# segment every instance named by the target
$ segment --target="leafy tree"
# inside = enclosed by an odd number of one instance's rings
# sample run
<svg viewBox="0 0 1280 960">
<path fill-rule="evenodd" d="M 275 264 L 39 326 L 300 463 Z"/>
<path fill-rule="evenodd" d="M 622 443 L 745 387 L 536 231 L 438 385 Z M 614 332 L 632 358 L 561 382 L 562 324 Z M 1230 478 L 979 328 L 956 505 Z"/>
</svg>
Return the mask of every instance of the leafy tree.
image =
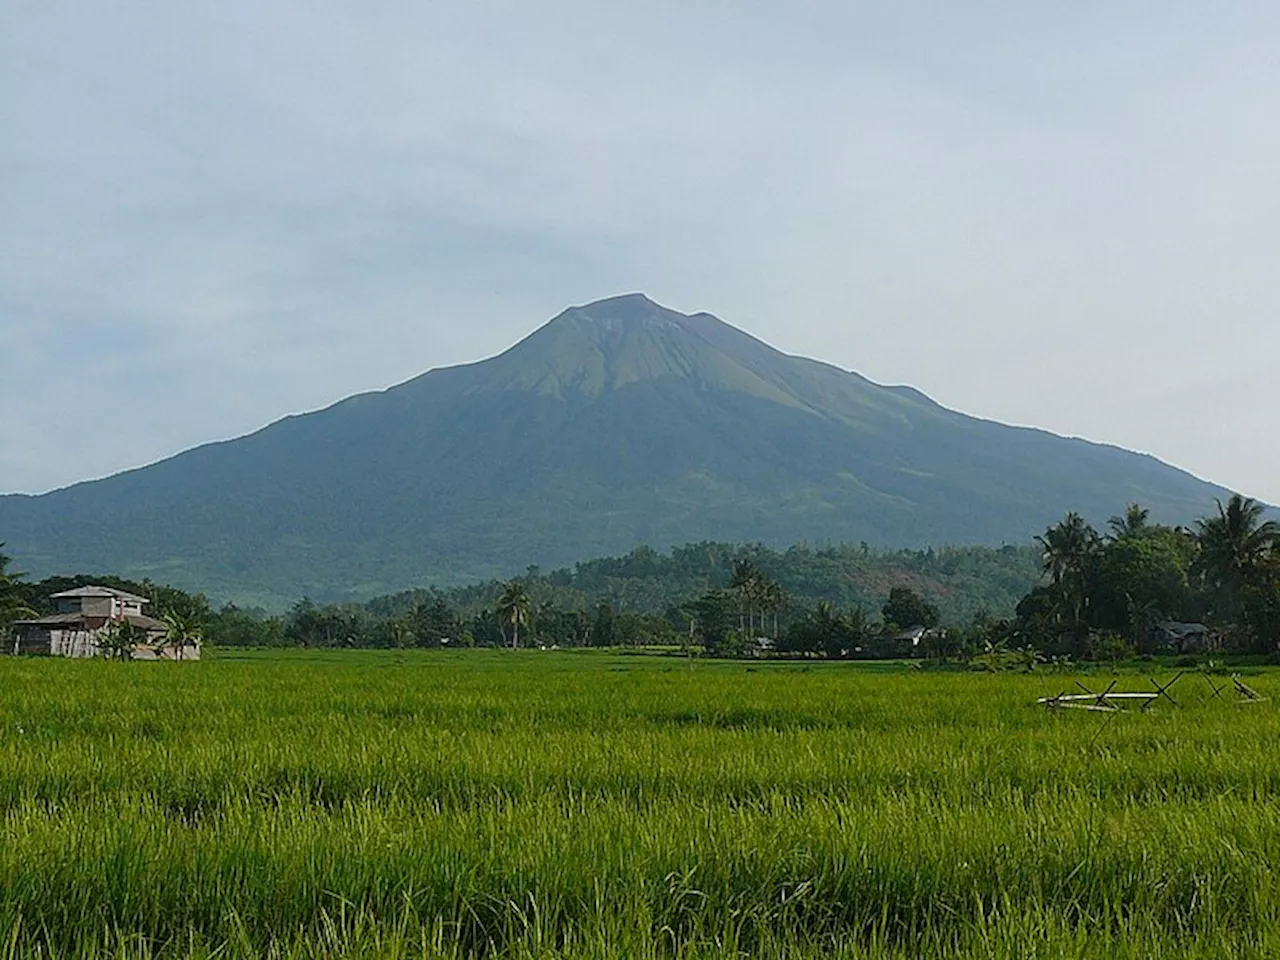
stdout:
<svg viewBox="0 0 1280 960">
<path fill-rule="evenodd" d="M 857 647 L 862 639 L 865 629 L 865 618 L 861 607 L 846 615 L 827 601 L 820 601 L 808 614 L 791 625 L 787 632 L 784 649 L 792 652 L 811 653 L 821 653 L 832 659 L 839 658 Z"/>
<path fill-rule="evenodd" d="M 829 658 L 840 658 L 847 648 L 845 644 L 849 631 L 847 622 L 838 610 L 831 604 L 821 600 L 808 619 L 809 627 L 821 651 Z"/>
<path fill-rule="evenodd" d="M 725 651 L 732 636 L 731 624 L 735 600 L 734 594 L 723 590 L 709 591 L 688 605 L 694 619 L 695 633 L 708 653 L 715 653 Z"/>
<path fill-rule="evenodd" d="M 1135 649 L 1122 635 L 1111 632 L 1101 632 L 1090 635 L 1088 654 L 1091 659 L 1101 661 L 1116 661 L 1126 659 L 1133 656 Z"/>
<path fill-rule="evenodd" d="M 966 661 L 979 651 L 979 646 L 972 631 L 962 628 L 931 630 L 920 641 L 920 651 L 926 659 L 945 661 Z"/>
<path fill-rule="evenodd" d="M 460 633 L 460 623 L 456 612 L 441 595 L 435 593 L 429 601 L 421 600 L 415 605 L 408 618 L 408 626 L 418 646 L 427 647 L 439 647 L 443 642 L 457 638 Z"/>
<path fill-rule="evenodd" d="M 937 626 L 940 616 L 937 608 L 923 599 L 920 595 L 910 588 L 901 586 L 892 588 L 888 599 L 882 608 L 882 616 L 886 624 L 891 624 L 900 628 L 908 628 L 920 626 L 931 628 Z"/>
<path fill-rule="evenodd" d="M 284 645 L 286 641 L 283 622 L 277 617 L 270 617 L 260 611 L 244 610 L 232 604 L 228 604 L 212 615 L 205 630 L 205 641 L 213 647 L 276 647 Z"/>
<path fill-rule="evenodd" d="M 555 628 L 558 622 L 559 610 L 554 600 L 543 600 L 532 605 L 528 635 L 539 643 L 555 642 Z"/>
<path fill-rule="evenodd" d="M 686 650 L 695 642 L 697 621 L 690 603 L 670 605 L 664 616 L 675 632 L 680 635 L 682 647 Z"/>
<path fill-rule="evenodd" d="M 491 608 L 484 608 L 472 619 L 467 632 L 471 635 L 473 644 L 477 646 L 494 647 L 506 645 L 506 637 L 500 617 L 497 611 Z"/>
<path fill-rule="evenodd" d="M 1058 649 L 1062 636 L 1062 611 L 1067 604 L 1063 597 L 1063 591 L 1060 585 L 1049 584 L 1035 586 L 1017 606 L 1012 640 L 1056 653 L 1068 653 L 1074 655 L 1084 652 L 1073 643 L 1069 644 L 1067 649 Z"/>
<path fill-rule="evenodd" d="M 1280 573 L 1272 562 L 1264 576 L 1255 576 L 1254 581 L 1246 585 L 1242 592 L 1241 603 L 1246 628 L 1253 647 L 1258 652 L 1274 652 L 1280 645 Z"/>
<path fill-rule="evenodd" d="M 784 633 L 781 641 L 780 648 L 783 652 L 807 655 L 820 653 L 823 648 L 821 632 L 813 627 L 813 610 L 803 616 L 791 622 Z"/>
<path fill-rule="evenodd" d="M 417 640 L 412 624 L 408 618 L 388 618 L 367 623 L 360 623 L 358 632 L 350 637 L 351 642 L 356 646 L 404 650 L 414 645 Z"/>
<path fill-rule="evenodd" d="M 671 626 L 662 618 L 636 612 L 628 611 L 617 614 L 614 624 L 615 643 L 625 647 L 636 647 L 651 643 L 669 642 L 672 638 Z"/>
<path fill-rule="evenodd" d="M 994 619 L 988 610 L 978 610 L 968 625 L 940 632 L 943 638 L 940 646 L 945 656 L 970 661 L 975 657 L 989 655 L 1001 656 L 1014 638 L 1015 626 L 1011 621 Z M 935 631 L 931 636 L 936 636 L 940 633 Z"/>
<path fill-rule="evenodd" d="M 1096 560 L 1096 574 L 1090 582 L 1091 598 L 1090 603 L 1091 625 L 1107 630 L 1127 632 L 1139 649 L 1149 652 L 1151 629 L 1160 619 L 1184 620 L 1192 617 L 1195 601 L 1188 575 L 1197 550 L 1194 541 L 1183 533 L 1168 527 L 1146 526 L 1122 535 L 1108 543 L 1101 549 Z"/>
<path fill-rule="evenodd" d="M 613 646 L 615 642 L 615 612 L 612 603 L 600 603 L 597 608 L 590 630 L 590 642 L 592 646 L 599 647 Z"/>
<path fill-rule="evenodd" d="M 538 616 L 538 631 L 540 636 L 562 646 L 585 646 L 591 644 L 594 619 L 584 610 L 565 610 L 558 607 L 544 608 Z"/>
<path fill-rule="evenodd" d="M 284 634 L 289 641 L 304 647 L 330 647 L 344 645 L 355 645 L 363 632 L 354 611 L 336 607 L 319 607 L 309 599 L 305 598 L 296 604 L 286 620 Z"/>
</svg>

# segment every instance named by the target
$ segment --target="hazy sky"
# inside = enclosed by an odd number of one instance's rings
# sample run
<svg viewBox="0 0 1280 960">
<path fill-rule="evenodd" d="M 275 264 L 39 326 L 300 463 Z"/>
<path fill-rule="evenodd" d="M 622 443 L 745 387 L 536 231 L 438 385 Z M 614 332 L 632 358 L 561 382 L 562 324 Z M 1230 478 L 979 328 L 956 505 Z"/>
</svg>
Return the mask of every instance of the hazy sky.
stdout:
<svg viewBox="0 0 1280 960">
<path fill-rule="evenodd" d="M 1016 3 L 502 2 L 147 2 L 3 0 L 0 16 L 0 491 L 39 491 L 135 465 L 427 370 L 496 353 L 569 304 L 639 289 L 677 310 L 708 310 L 787 351 L 818 357 L 884 382 L 909 382 L 958 410 L 1145 450 L 1206 477 L 1280 503 L 1280 407 L 1274 397 L 1280 330 L 1280 5 L 1272 3 Z"/>
</svg>

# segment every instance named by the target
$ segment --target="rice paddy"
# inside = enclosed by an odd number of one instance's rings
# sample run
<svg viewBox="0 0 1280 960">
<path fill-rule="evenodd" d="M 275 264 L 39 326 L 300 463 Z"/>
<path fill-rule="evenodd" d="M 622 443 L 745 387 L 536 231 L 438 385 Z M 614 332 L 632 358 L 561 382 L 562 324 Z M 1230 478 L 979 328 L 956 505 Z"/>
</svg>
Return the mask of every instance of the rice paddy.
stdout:
<svg viewBox="0 0 1280 960">
<path fill-rule="evenodd" d="M 1070 676 L 931 674 L 892 665 L 721 663 L 575 652 L 231 654 L 188 665 L 0 659 L 0 957 L 919 957 L 1256 957 L 1280 955 L 1280 717 L 1273 701 L 1245 706 L 1213 697 L 1204 677 L 1186 676 L 1173 691 L 1181 705 L 1109 715 L 1034 707 L 1034 700 L 1074 686 Z M 1280 674 L 1263 671 L 1247 679 L 1265 697 L 1280 692 Z M 1147 680 L 1134 673 L 1120 683 L 1141 690 Z"/>
</svg>

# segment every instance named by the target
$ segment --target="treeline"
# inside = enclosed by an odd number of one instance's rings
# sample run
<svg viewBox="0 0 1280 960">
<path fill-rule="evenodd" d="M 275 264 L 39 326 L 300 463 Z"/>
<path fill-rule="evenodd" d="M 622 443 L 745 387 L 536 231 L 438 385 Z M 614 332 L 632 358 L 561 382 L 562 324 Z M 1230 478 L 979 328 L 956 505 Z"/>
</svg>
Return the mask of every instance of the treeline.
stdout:
<svg viewBox="0 0 1280 960">
<path fill-rule="evenodd" d="M 153 598 L 156 615 L 181 617 L 214 646 L 381 647 L 581 647 L 658 646 L 723 655 L 858 657 L 918 656 L 943 660 L 1055 657 L 1110 658 L 1168 650 L 1274 652 L 1280 639 L 1280 527 L 1266 519 L 1263 505 L 1235 495 L 1189 528 L 1155 524 L 1142 506 L 1132 505 L 1100 532 L 1074 512 L 1025 547 L 876 551 L 865 545 L 777 551 L 759 545 L 693 544 L 663 554 L 643 546 L 622 557 L 599 559 L 546 573 L 531 567 L 523 577 L 450 590 L 412 590 L 363 604 L 325 605 L 303 599 L 283 616 L 228 605 L 214 610 L 205 597 L 150 583 L 103 577 L 54 578 L 33 584 L 7 570 L 8 559 L 0 555 L 0 627 L 21 615 L 43 613 L 49 594 L 94 581 Z"/>
<path fill-rule="evenodd" d="M 864 615 L 860 606 L 847 611 L 823 599 L 814 603 L 791 596 L 749 560 L 737 560 L 724 587 L 715 587 L 659 613 L 620 610 L 606 601 L 588 609 L 563 607 L 520 578 L 505 583 L 492 602 L 464 609 L 454 605 L 445 593 L 421 593 L 404 612 L 389 615 L 361 605 L 317 605 L 304 599 L 283 617 L 265 617 L 228 606 L 213 616 L 209 640 L 219 645 L 400 648 L 481 647 L 664 647 L 721 656 L 769 653 L 803 653 L 839 657 L 908 655 L 918 638 L 901 637 L 904 627 L 933 628 L 940 622 L 939 608 L 908 587 L 892 587 L 889 598 L 877 608 L 879 619 Z"/>
<path fill-rule="evenodd" d="M 217 628 L 220 644 L 377 647 L 492 646 L 666 646 L 732 653 L 755 648 L 756 639 L 771 639 L 774 649 L 789 649 L 806 643 L 796 631 L 810 613 L 826 610 L 839 625 L 847 615 L 834 611 L 881 610 L 888 596 L 911 597 L 934 613 L 932 622 L 966 623 L 993 610 L 1008 616 L 1039 575 L 1037 555 L 1030 547 L 976 547 L 881 551 L 864 544 L 811 548 L 800 544 L 782 552 L 762 546 L 705 542 L 677 548 L 665 554 L 643 546 L 624 556 L 599 559 L 548 572 L 532 568 L 516 580 L 488 582 L 449 590 L 419 589 L 379 598 L 364 604 L 324 605 L 303 599 L 285 616 L 271 617 L 227 607 Z M 760 584 L 767 584 L 774 602 L 767 624 L 755 619 Z M 823 649 L 859 647 L 857 631 L 844 631 L 839 641 L 827 639 Z M 859 621 L 881 633 L 898 626 L 892 618 L 868 616 Z M 718 615 L 721 608 L 731 611 L 722 625 Z"/>
<path fill-rule="evenodd" d="M 547 572 L 532 568 L 518 581 L 528 600 L 528 612 L 518 614 L 524 644 L 571 646 L 685 645 L 702 643 L 697 608 L 691 606 L 709 592 L 728 589 L 736 568 L 745 563 L 778 588 L 787 600 L 775 623 L 780 636 L 807 612 L 826 602 L 831 610 L 878 610 L 893 588 L 911 590 L 937 609 L 945 623 L 966 622 L 985 609 L 1008 616 L 1039 575 L 1035 551 L 1026 546 L 978 547 L 881 551 L 864 544 L 775 550 L 762 546 L 704 542 L 676 548 L 665 554 L 643 546 L 624 556 L 598 559 Z M 219 646 L 497 646 L 512 643 L 512 627 L 504 621 L 506 582 L 495 581 L 449 590 L 412 590 L 363 604 L 330 605 L 303 600 L 282 616 L 230 605 L 214 610 L 205 598 L 155 584 L 104 576 L 84 576 L 21 584 L 21 598 L 38 613 L 50 593 L 95 581 L 154 598 L 157 616 L 176 609 L 199 624 L 206 642 Z"/>
<path fill-rule="evenodd" d="M 1159 649 L 1216 650 L 1257 653 L 1274 653 L 1280 640 L 1280 525 L 1265 519 L 1265 506 L 1237 494 L 1189 528 L 1150 523 L 1149 512 L 1137 504 L 1110 520 L 1107 531 L 1101 533 L 1074 512 L 1037 538 L 1045 580 L 1021 601 L 1009 627 L 1014 636 L 1051 652 L 1094 657 L 1152 653 Z"/>
<path fill-rule="evenodd" d="M 1134 503 L 1099 531 L 1074 512 L 1035 539 L 1041 573 L 1040 581 L 1025 594 L 1011 617 L 995 617 L 982 610 L 965 623 L 953 623 L 922 632 L 910 655 L 945 661 L 1030 665 L 1043 660 L 1068 659 L 1110 660 L 1162 653 L 1276 654 L 1280 649 L 1280 524 L 1265 519 L 1266 507 L 1236 494 L 1188 528 L 1152 523 L 1148 509 Z M 884 628 L 868 622 L 860 608 L 813 610 L 785 639 L 792 650 L 868 648 L 885 655 Z M 884 621 L 930 625 L 931 617 L 924 613 L 894 613 L 886 608 Z"/>
<path fill-rule="evenodd" d="M 531 568 L 524 577 L 448 591 L 413 590 L 357 606 L 321 606 L 304 601 L 282 618 L 262 618 L 230 609 L 220 612 L 223 643 L 268 642 L 307 646 L 670 646 L 715 654 L 847 657 L 917 656 L 942 660 L 1124 657 L 1159 652 L 1275 652 L 1280 638 L 1280 529 L 1257 502 L 1236 495 L 1188 528 L 1153 523 L 1146 509 L 1134 504 L 1099 531 L 1073 512 L 1026 547 L 875 551 L 863 545 L 777 551 L 758 546 L 698 543 L 663 554 L 647 548 L 546 573 Z M 243 630 L 226 629 L 241 620 Z"/>
<path fill-rule="evenodd" d="M 710 590 L 728 587 L 736 564 L 746 561 L 803 605 L 825 601 L 842 608 L 878 609 L 894 586 L 911 588 L 937 607 L 945 623 L 964 623 L 984 609 L 1007 617 L 1040 576 L 1038 553 L 1029 545 L 998 547 L 950 547 L 913 550 L 877 550 L 866 544 L 813 547 L 798 545 L 782 551 L 756 545 L 701 542 L 662 552 L 643 546 L 623 556 L 597 559 L 548 572 L 532 567 L 519 579 L 538 600 L 561 608 L 594 611 L 602 603 L 621 611 L 660 615 Z M 467 615 L 495 605 L 506 587 L 504 581 L 493 581 L 441 592 L 422 589 L 375 599 L 365 607 L 380 616 L 404 616 L 422 601 L 438 594 Z"/>
<path fill-rule="evenodd" d="M 1046 658 L 1120 659 L 1137 655 L 1214 652 L 1273 654 L 1280 650 L 1280 524 L 1265 519 L 1266 506 L 1235 494 L 1189 528 L 1152 523 L 1149 511 L 1136 503 L 1110 520 L 1102 533 L 1073 512 L 1035 539 L 1041 578 L 1019 601 L 1011 617 L 996 616 L 988 609 L 979 609 L 966 621 L 947 621 L 933 605 L 908 587 L 893 588 L 877 622 L 862 605 L 841 606 L 822 601 L 789 618 L 784 629 L 773 628 L 777 652 L 835 657 L 909 655 L 941 660 L 1031 663 Z M 712 652 L 740 652 L 745 638 L 757 639 L 761 631 L 752 627 L 752 609 L 759 606 L 764 616 L 778 607 L 777 584 L 744 561 L 726 590 L 711 590 L 686 607 L 695 614 L 695 635 Z M 735 607 L 740 617 L 736 632 L 731 618 Z"/>
</svg>

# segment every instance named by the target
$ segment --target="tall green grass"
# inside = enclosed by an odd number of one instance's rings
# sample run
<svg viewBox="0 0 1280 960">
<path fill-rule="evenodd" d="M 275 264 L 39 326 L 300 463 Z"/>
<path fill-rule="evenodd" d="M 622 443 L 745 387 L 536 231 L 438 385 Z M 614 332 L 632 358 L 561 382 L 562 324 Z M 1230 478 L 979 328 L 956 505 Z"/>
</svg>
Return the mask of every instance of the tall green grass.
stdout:
<svg viewBox="0 0 1280 960">
<path fill-rule="evenodd" d="M 1280 716 L 1270 703 L 1244 707 L 1212 699 L 1204 679 L 1187 676 L 1174 691 L 1183 707 L 1164 704 L 1145 715 L 1051 714 L 1031 702 L 1072 685 L 1069 677 L 937 675 L 845 665 L 714 664 L 529 651 L 525 653 L 281 655 L 177 664 L 0 660 L 0 957 L 359 957 L 1046 956 L 1271 956 L 1280 954 Z M 1280 691 L 1280 676 L 1250 678 L 1261 692 Z"/>
</svg>

